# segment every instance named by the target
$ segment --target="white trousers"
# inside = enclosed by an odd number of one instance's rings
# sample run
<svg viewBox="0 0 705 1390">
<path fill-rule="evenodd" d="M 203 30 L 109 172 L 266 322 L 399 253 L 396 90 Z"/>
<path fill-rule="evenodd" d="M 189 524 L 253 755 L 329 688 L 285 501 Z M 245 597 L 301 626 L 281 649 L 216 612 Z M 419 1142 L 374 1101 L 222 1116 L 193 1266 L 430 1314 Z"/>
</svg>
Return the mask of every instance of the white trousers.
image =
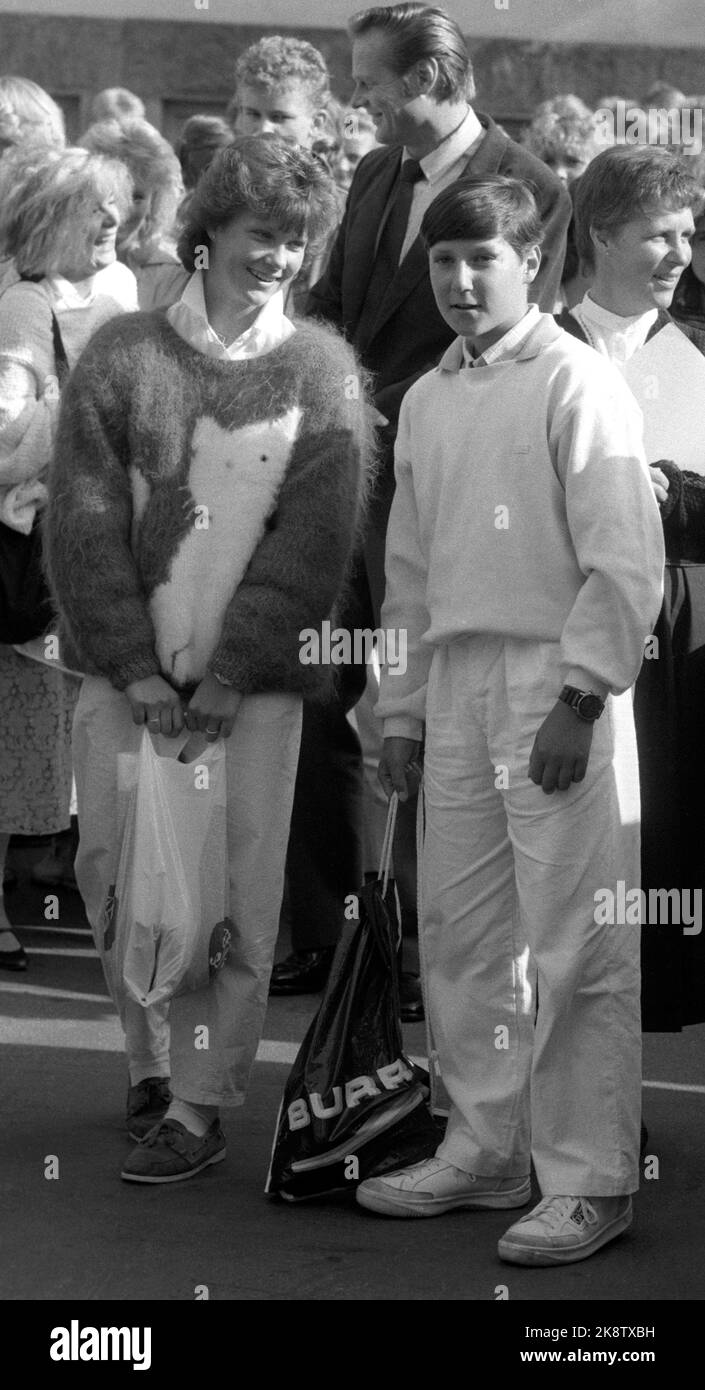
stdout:
<svg viewBox="0 0 705 1390">
<path fill-rule="evenodd" d="M 235 926 L 229 957 L 209 987 L 176 997 L 170 1004 L 147 1007 L 128 999 L 121 1010 L 132 1085 L 147 1076 L 171 1076 L 172 1091 L 182 1099 L 196 1104 L 237 1105 L 243 1103 L 263 1026 L 283 892 L 284 872 L 301 730 L 301 699 L 288 693 L 244 696 L 226 746 L 227 830 L 230 877 L 230 915 Z M 109 889 L 115 882 L 120 849 L 117 798 L 117 753 L 138 751 L 142 729 L 133 723 L 128 699 L 103 679 L 85 678 L 74 718 L 73 752 L 78 801 L 80 842 L 75 871 L 89 920 L 97 940 Z M 185 740 L 157 737 L 154 744 L 160 756 L 177 756 Z"/>
<path fill-rule="evenodd" d="M 610 699 L 595 726 L 585 781 L 548 796 L 527 777 L 535 733 L 554 704 L 560 687 L 558 645 L 478 636 L 436 649 L 429 679 L 425 765 L 426 830 L 423 863 L 422 957 L 431 1036 L 451 1105 L 448 1129 L 438 1154 L 464 1171 L 499 1177 L 526 1175 L 532 1155 L 543 1195 L 616 1195 L 637 1189 L 641 1101 L 639 926 L 595 924 L 595 894 L 600 888 L 639 887 L 639 788 L 631 693 Z"/>
</svg>

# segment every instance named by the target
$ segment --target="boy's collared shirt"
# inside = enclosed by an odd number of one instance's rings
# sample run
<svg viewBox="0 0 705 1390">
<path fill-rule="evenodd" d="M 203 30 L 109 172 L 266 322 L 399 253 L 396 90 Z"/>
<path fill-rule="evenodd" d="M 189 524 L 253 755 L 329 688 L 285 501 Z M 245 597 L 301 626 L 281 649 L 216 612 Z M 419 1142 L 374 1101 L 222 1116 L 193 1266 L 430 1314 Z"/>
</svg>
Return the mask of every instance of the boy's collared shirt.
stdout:
<svg viewBox="0 0 705 1390">
<path fill-rule="evenodd" d="M 466 339 L 461 339 L 463 347 L 463 365 L 469 368 L 488 366 L 503 361 L 509 361 L 515 358 L 528 335 L 538 323 L 540 312 L 537 305 L 531 305 L 524 316 L 498 340 L 475 358 L 469 351 Z"/>
<path fill-rule="evenodd" d="M 461 176 L 470 155 L 484 137 L 485 131 L 472 107 L 468 107 L 467 113 L 458 127 L 433 150 L 419 161 L 424 177 L 414 186 L 410 214 L 400 254 L 400 263 L 404 258 L 419 234 L 424 213 L 438 194 Z M 410 151 L 405 147 L 403 151 L 403 159 L 411 158 Z"/>
<path fill-rule="evenodd" d="M 272 350 L 291 337 L 296 330 L 294 325 L 284 312 L 283 291 L 278 291 L 263 307 L 249 328 L 229 344 L 225 344 L 209 323 L 206 309 L 202 270 L 197 270 L 190 278 L 180 299 L 168 309 L 166 316 L 171 326 L 188 344 L 204 354 L 222 360 L 241 360 L 260 356 Z"/>
</svg>

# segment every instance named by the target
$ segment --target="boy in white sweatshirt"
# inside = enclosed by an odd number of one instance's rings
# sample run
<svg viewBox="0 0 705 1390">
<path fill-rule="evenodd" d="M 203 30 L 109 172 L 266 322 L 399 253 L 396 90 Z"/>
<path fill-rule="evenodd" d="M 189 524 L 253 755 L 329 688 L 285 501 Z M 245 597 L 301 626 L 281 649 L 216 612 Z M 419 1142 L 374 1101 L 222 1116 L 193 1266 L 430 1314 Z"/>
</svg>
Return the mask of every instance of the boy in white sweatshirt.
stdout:
<svg viewBox="0 0 705 1390">
<path fill-rule="evenodd" d="M 439 364 L 412 387 L 403 401 L 396 450 L 396 488 L 387 537 L 384 627 L 407 630 L 407 670 L 383 673 L 378 712 L 384 721 L 383 785 L 406 798 L 425 730 L 425 832 L 422 949 L 431 1041 L 451 1104 L 447 1133 L 434 1159 L 360 1184 L 357 1201 L 377 1213 L 427 1217 L 460 1207 L 521 1207 L 529 1202 L 531 1157 L 543 1197 L 499 1242 L 500 1257 L 525 1265 L 581 1260 L 629 1227 L 638 1176 L 640 1105 L 639 925 L 604 925 L 604 890 L 639 886 L 639 793 L 631 692 L 661 600 L 664 555 L 660 519 L 642 447 L 641 413 L 617 371 L 528 303 L 527 292 L 540 264 L 540 225 L 532 193 L 518 180 L 495 176 L 450 186 L 429 207 L 422 227 L 438 309 L 459 335 Z"/>
</svg>

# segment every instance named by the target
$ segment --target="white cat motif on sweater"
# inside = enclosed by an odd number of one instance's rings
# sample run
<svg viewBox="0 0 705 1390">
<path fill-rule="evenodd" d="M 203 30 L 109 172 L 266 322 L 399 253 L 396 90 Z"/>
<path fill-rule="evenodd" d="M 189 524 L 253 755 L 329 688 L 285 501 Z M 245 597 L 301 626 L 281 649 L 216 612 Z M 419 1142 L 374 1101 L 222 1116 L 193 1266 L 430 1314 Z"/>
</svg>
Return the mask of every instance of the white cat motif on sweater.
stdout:
<svg viewBox="0 0 705 1390">
<path fill-rule="evenodd" d="M 156 635 L 156 650 L 163 670 L 180 685 L 202 680 L 221 631 L 225 610 L 240 582 L 274 510 L 300 420 L 301 411 L 296 406 L 276 420 L 260 422 L 233 430 L 226 430 L 211 417 L 202 417 L 194 424 L 188 485 L 194 504 L 193 522 L 172 558 L 168 581 L 156 587 L 148 600 Z M 136 520 L 144 510 L 148 499 L 144 479 L 133 476 L 133 494 Z"/>
</svg>

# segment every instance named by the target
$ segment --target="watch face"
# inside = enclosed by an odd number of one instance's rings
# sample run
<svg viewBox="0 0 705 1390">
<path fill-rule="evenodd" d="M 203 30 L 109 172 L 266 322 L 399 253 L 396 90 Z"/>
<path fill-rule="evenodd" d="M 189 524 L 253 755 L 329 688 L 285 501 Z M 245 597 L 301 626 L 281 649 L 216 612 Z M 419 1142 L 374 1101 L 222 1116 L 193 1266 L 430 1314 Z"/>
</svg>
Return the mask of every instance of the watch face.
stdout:
<svg viewBox="0 0 705 1390">
<path fill-rule="evenodd" d="M 595 695 L 591 693 L 587 693 L 581 697 L 577 706 L 577 710 L 582 718 L 589 720 L 597 719 L 603 710 L 603 702 Z"/>
</svg>

